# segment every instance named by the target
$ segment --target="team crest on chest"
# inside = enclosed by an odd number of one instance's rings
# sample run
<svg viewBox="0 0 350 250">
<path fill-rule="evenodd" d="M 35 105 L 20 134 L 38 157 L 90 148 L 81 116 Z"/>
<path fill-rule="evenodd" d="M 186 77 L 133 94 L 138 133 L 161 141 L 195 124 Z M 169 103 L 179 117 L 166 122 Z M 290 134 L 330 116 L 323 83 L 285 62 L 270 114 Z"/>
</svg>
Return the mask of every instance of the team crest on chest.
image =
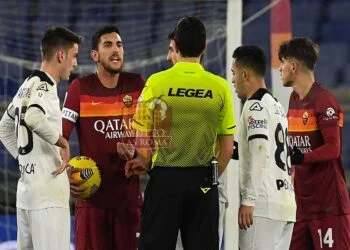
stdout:
<svg viewBox="0 0 350 250">
<path fill-rule="evenodd" d="M 304 126 L 306 124 L 309 118 L 309 115 L 307 111 L 304 111 L 303 115 L 302 113 L 302 119 Z"/>
<path fill-rule="evenodd" d="M 123 100 L 124 105 L 127 107 L 131 107 L 133 103 L 133 99 L 132 96 L 128 95 L 125 95 L 122 100 Z"/>
</svg>

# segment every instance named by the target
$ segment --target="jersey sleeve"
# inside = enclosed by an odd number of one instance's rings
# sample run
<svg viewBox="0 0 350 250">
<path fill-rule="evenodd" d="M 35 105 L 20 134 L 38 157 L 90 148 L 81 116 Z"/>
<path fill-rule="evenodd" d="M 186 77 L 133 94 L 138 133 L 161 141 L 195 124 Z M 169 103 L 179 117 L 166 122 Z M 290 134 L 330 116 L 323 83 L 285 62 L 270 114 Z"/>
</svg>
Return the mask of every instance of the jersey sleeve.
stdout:
<svg viewBox="0 0 350 250">
<path fill-rule="evenodd" d="M 138 100 L 138 102 L 135 114 L 133 118 L 132 126 L 137 130 L 144 131 L 148 131 L 152 129 L 153 127 L 153 118 L 154 120 L 153 114 L 154 106 L 156 105 L 156 101 L 152 90 L 152 82 L 151 77 L 146 83 Z"/>
<path fill-rule="evenodd" d="M 79 118 L 80 110 L 80 83 L 79 79 L 75 79 L 71 84 L 66 93 L 65 99 L 62 111 L 62 126 L 63 136 L 68 140 L 74 127 Z"/>
<path fill-rule="evenodd" d="M 30 97 L 28 103 L 23 106 L 27 106 L 27 110 L 31 110 L 29 109 L 34 108 L 41 110 L 43 115 L 44 116 L 46 112 L 46 105 L 48 105 L 47 101 L 49 97 L 50 99 L 49 91 L 51 91 L 51 86 L 49 86 L 49 83 L 42 81 L 35 81 L 34 79 L 33 85 L 32 83 Z"/>
<path fill-rule="evenodd" d="M 335 127 L 342 126 L 343 122 L 343 114 L 337 102 L 333 96 L 327 92 L 324 91 L 317 96 L 315 108 L 316 106 L 316 115 L 318 126 L 322 131 L 323 128 L 330 127 Z"/>
<path fill-rule="evenodd" d="M 253 101 L 249 101 L 247 104 L 247 109 L 245 110 L 244 117 L 244 123 L 246 127 L 247 133 L 247 141 L 252 140 L 256 138 L 260 138 L 268 140 L 269 134 L 269 128 L 268 123 L 269 121 L 268 116 L 268 112 L 267 110 L 260 101 L 254 100 Z"/>
<path fill-rule="evenodd" d="M 17 144 L 15 130 L 15 116 L 14 107 L 12 103 L 12 101 L 9 105 L 0 122 L 0 139 L 6 148 L 15 159 L 18 155 L 18 151 Z"/>
<path fill-rule="evenodd" d="M 341 147 L 340 128 L 343 124 L 343 114 L 341 110 L 334 97 L 326 92 L 322 92 L 317 98 L 315 108 L 316 106 L 316 117 L 317 121 L 324 143 L 320 147 L 316 148 L 312 151 L 304 154 L 304 163 L 306 164 L 324 161 L 336 159 L 338 158 L 341 152 Z"/>
<path fill-rule="evenodd" d="M 241 204 L 248 206 L 254 206 L 258 195 L 258 191 L 261 187 L 262 183 L 262 177 L 264 170 L 268 164 L 269 141 L 268 138 L 269 133 L 268 124 L 268 113 L 265 107 L 264 108 L 260 101 L 255 100 L 247 102 L 247 108 L 244 109 L 243 114 L 242 125 L 247 132 L 247 137 L 241 139 L 248 144 L 248 153 L 246 151 L 242 160 L 246 161 L 243 168 L 240 168 L 240 182 Z"/>
<path fill-rule="evenodd" d="M 225 81 L 225 91 L 224 104 L 222 109 L 220 113 L 219 121 L 220 121 L 217 128 L 217 133 L 223 135 L 231 135 L 235 133 L 236 127 L 236 123 L 234 115 L 234 109 L 233 102 L 230 89 L 228 84 Z"/>
<path fill-rule="evenodd" d="M 27 109 L 25 113 L 24 120 L 28 127 L 40 137 L 46 141 L 53 145 L 57 142 L 61 133 L 51 126 L 50 126 L 49 122 L 47 118 L 47 105 L 50 105 L 50 99 L 52 96 L 50 92 L 54 91 L 53 90 L 51 85 L 50 87 L 48 82 L 42 81 L 38 81 L 33 83 L 29 100 L 27 104 Z"/>
<path fill-rule="evenodd" d="M 264 139 L 260 138 L 256 138 L 253 140 L 248 141 L 249 149 L 246 155 L 247 159 L 249 163 L 245 165 L 245 168 L 241 169 L 240 174 L 240 181 L 241 205 L 254 206 L 256 201 L 258 197 L 258 192 L 262 187 L 263 174 L 268 166 L 268 159 L 267 155 L 269 151 L 268 150 L 268 141 Z"/>
</svg>

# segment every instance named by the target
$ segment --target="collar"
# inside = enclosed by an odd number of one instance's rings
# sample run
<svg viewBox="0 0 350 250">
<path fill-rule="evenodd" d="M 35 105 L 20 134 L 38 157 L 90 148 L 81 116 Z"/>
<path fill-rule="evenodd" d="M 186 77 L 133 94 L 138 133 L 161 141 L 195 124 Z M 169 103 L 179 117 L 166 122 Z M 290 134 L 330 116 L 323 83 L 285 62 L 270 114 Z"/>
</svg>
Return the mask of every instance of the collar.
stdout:
<svg viewBox="0 0 350 250">
<path fill-rule="evenodd" d="M 204 70 L 203 66 L 199 63 L 185 62 L 178 62 L 172 67 L 179 70 L 183 70 L 187 69 L 186 70 L 190 69 L 195 70 Z"/>
</svg>

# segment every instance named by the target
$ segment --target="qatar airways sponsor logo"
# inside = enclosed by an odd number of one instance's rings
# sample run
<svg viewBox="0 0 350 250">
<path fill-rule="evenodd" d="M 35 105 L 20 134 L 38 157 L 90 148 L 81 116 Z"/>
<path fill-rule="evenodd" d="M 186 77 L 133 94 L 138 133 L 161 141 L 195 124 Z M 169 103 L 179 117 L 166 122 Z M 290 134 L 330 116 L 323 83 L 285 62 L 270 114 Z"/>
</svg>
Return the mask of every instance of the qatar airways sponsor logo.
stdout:
<svg viewBox="0 0 350 250">
<path fill-rule="evenodd" d="M 310 137 L 306 135 L 302 136 L 296 135 L 292 136 L 288 136 L 288 144 L 290 147 L 294 147 L 294 146 L 298 148 L 303 153 L 307 153 L 312 151 L 312 149 L 310 141 Z"/>
<path fill-rule="evenodd" d="M 105 136 L 105 139 L 112 139 L 130 137 L 135 137 L 135 131 L 136 130 L 132 129 L 131 122 L 132 124 L 132 118 L 127 119 L 119 118 L 118 119 L 100 120 L 96 120 L 94 123 L 94 129 L 99 133 L 100 133 Z"/>
</svg>

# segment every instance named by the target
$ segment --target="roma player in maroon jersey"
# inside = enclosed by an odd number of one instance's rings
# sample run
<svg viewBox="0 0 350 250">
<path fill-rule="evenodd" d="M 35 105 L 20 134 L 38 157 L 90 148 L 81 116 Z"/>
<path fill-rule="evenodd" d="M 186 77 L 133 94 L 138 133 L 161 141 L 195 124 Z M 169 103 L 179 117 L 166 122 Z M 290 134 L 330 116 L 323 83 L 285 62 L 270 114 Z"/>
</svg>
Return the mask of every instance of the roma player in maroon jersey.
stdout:
<svg viewBox="0 0 350 250">
<path fill-rule="evenodd" d="M 289 41 L 282 43 L 279 49 L 280 67 L 281 76 L 284 86 L 294 88 L 290 98 L 288 115 L 289 131 L 289 145 L 293 147 L 291 158 L 295 173 L 294 182 L 297 205 L 297 221 L 294 228 L 290 250 L 350 249 L 350 212 L 349 199 L 345 181 L 345 177 L 341 159 L 342 141 L 343 113 L 335 98 L 330 92 L 315 81 L 314 70 L 318 55 L 318 46 L 311 40 L 307 38 L 295 38 Z"/>
<path fill-rule="evenodd" d="M 77 197 L 75 217 L 76 250 L 92 249 L 97 250 L 118 249 L 137 250 L 137 235 L 139 231 L 140 215 L 140 210 L 142 199 L 139 189 L 139 180 L 137 175 L 126 179 L 125 174 L 125 161 L 118 156 L 116 148 L 117 142 L 123 142 L 127 143 L 135 137 L 134 131 L 131 127 L 132 118 L 135 110 L 138 98 L 144 85 L 144 79 L 138 74 L 122 72 L 124 50 L 119 31 L 115 26 L 106 26 L 97 31 L 93 37 L 91 55 L 97 66 L 97 72 L 78 79 L 74 80 L 68 90 L 63 110 L 63 134 L 65 138 L 69 138 L 74 127 L 75 127 L 79 138 L 80 154 L 90 157 L 96 161 L 101 173 L 102 181 L 99 190 L 90 198 L 85 200 L 79 199 L 80 188 L 71 181 L 71 193 Z"/>
</svg>

